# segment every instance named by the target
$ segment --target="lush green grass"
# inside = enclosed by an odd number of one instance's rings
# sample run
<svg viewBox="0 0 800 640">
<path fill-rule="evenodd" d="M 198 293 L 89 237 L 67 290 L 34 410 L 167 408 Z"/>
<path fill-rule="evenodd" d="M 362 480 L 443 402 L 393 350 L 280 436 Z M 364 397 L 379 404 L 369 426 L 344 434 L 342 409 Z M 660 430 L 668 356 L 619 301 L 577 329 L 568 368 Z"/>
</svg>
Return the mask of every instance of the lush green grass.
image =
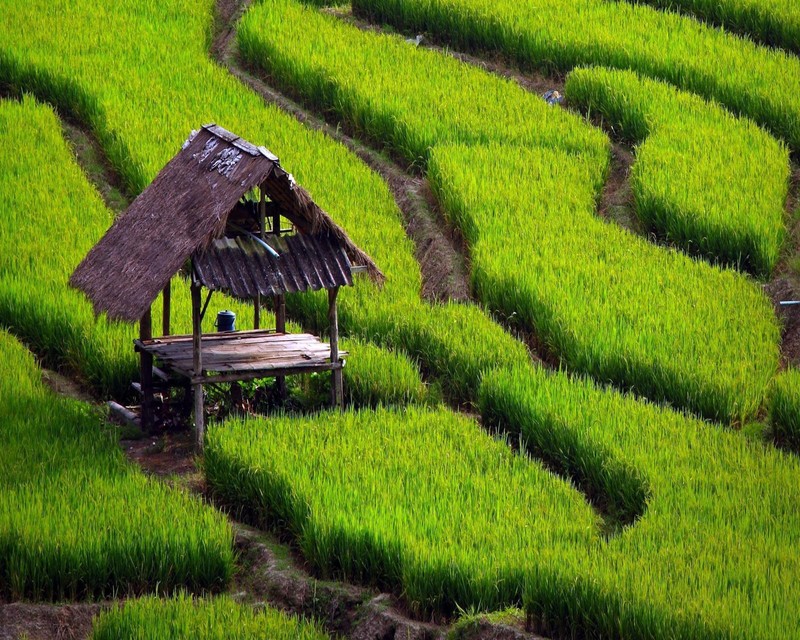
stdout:
<svg viewBox="0 0 800 640">
<path fill-rule="evenodd" d="M 574 478 L 624 514 L 645 515 L 613 540 L 626 542 L 623 551 L 606 552 L 597 518 L 570 485 L 492 442 L 478 427 L 443 411 L 409 413 L 432 418 L 409 422 L 388 411 L 327 417 L 234 425 L 227 470 L 248 469 L 237 481 L 228 476 L 232 499 L 254 508 L 241 486 L 265 482 L 268 490 L 258 499 L 277 503 L 259 515 L 280 527 L 280 513 L 303 516 L 303 505 L 327 505 L 305 522 L 354 522 L 353 513 L 380 514 L 349 532 L 288 529 L 298 536 L 327 542 L 318 552 L 332 572 L 348 567 L 368 581 L 390 581 L 401 558 L 409 569 L 390 585 L 420 594 L 418 607 L 452 604 L 481 608 L 503 599 L 521 600 L 555 632 L 562 626 L 587 634 L 631 637 L 790 636 L 800 626 L 792 602 L 796 595 L 796 462 L 746 443 L 744 438 L 608 392 L 589 402 L 581 401 L 582 386 L 526 370 L 503 384 L 508 402 L 490 407 L 486 398 L 499 393 L 485 385 L 485 415 L 522 427 L 553 406 L 554 439 L 569 453 L 582 434 L 600 448 L 580 466 L 578 455 L 552 456 Z M 69 13 L 44 2 L 2 3 L 6 20 L 0 26 L 0 76 L 78 113 L 91 125 L 119 170 L 132 185 L 144 187 L 199 122 L 214 120 L 280 153 L 298 178 L 389 274 L 390 283 L 381 293 L 365 283 L 342 294 L 342 325 L 350 332 L 414 355 L 425 373 L 438 378 L 457 399 L 475 397 L 483 372 L 526 363 L 527 352 L 475 307 L 430 307 L 419 302 L 419 273 L 386 186 L 343 149 L 264 105 L 206 59 L 212 3 L 166 2 L 123 2 L 107 8 L 86 2 L 71 4 Z M 277 470 L 270 455 L 258 473 L 236 443 L 237 434 L 278 423 L 281 438 L 263 441 L 292 463 Z M 430 520 L 406 486 L 417 488 L 419 473 L 447 491 L 450 501 L 439 498 Z M 324 301 L 311 295 L 289 301 L 293 311 L 312 325 L 324 318 Z M 732 513 L 727 499 L 718 513 L 708 507 L 728 491 L 741 501 Z M 359 479 L 386 477 L 373 491 L 348 478 L 353 469 Z M 489 564 L 492 548 L 509 563 L 497 574 Z M 439 544 L 452 539 L 471 540 L 476 550 Z M 672 526 L 689 537 L 686 552 L 671 535 Z M 417 536 L 404 554 L 387 544 Z M 625 448 L 600 438 L 625 433 Z M 305 473 L 312 459 L 331 474 Z M 325 454 L 340 446 L 346 451 L 355 450 L 340 459 Z M 546 509 L 554 504 L 567 506 L 564 517 Z M 540 396 L 533 407 L 526 404 L 532 386 Z M 508 529 L 507 516 L 523 518 L 514 531 Z M 553 555 L 568 542 L 577 552 Z M 460 504 L 477 511 L 451 515 Z M 692 553 L 701 558 L 695 582 Z M 694 438 L 699 431 L 728 439 Z M 349 492 L 347 502 L 336 498 L 338 488 Z M 229 426 L 211 429 L 222 440 Z M 521 540 L 523 551 L 510 547 L 510 540 Z M 653 481 L 653 464 L 665 467 Z"/>
<path fill-rule="evenodd" d="M 318 418 L 230 421 L 209 430 L 205 454 L 205 474 L 214 492 L 260 526 L 279 526 L 289 531 L 305 557 L 325 577 L 345 577 L 400 590 L 417 611 L 442 610 L 452 612 L 457 605 L 493 608 L 522 598 L 525 570 L 517 560 L 523 556 L 542 569 L 541 581 L 553 579 L 554 568 L 574 545 L 589 546 L 598 538 L 599 520 L 582 498 L 564 482 L 512 452 L 504 442 L 494 441 L 476 424 L 445 410 L 404 409 L 321 414 Z"/>
<path fill-rule="evenodd" d="M 563 153 L 547 150 L 457 146 L 434 148 L 430 179 L 447 213 L 464 232 L 471 247 L 474 286 L 480 298 L 492 309 L 499 309 L 535 330 L 547 347 L 570 368 L 653 399 L 668 401 L 712 419 L 729 421 L 755 414 L 779 365 L 779 331 L 769 300 L 747 279 L 731 271 L 720 270 L 657 246 L 595 216 L 591 182 L 582 163 Z M 483 169 L 478 177 L 469 169 L 475 163 Z"/>
<path fill-rule="evenodd" d="M 91 640 L 183 640 L 190 638 L 197 640 L 323 640 L 328 637 L 314 623 L 298 620 L 269 607 L 258 610 L 238 603 L 226 596 L 203 600 L 195 599 L 182 594 L 168 600 L 148 597 L 128 602 L 109 611 L 103 612 L 94 620 Z"/>
<path fill-rule="evenodd" d="M 207 58 L 207 48 L 214 2 L 127 0 L 107 7 L 85 0 L 65 6 L 42 0 L 22 3 L 0 0 L 4 20 L 0 26 L 0 81 L 29 91 L 87 122 L 132 194 L 141 191 L 180 147 L 187 134 L 202 123 L 214 121 L 270 149 L 284 159 L 283 165 L 377 262 L 389 280 L 380 292 L 364 279 L 340 294 L 340 320 L 343 333 L 402 351 L 417 359 L 426 374 L 438 378 L 448 396 L 467 400 L 475 396 L 479 374 L 491 366 L 527 359 L 524 347 L 505 334 L 478 308 L 458 306 L 430 306 L 420 301 L 421 276 L 395 202 L 383 181 L 345 148 L 321 134 L 306 129 L 293 118 L 267 104 Z M 327 328 L 324 295 L 292 295 L 287 302 L 290 313 L 313 331 Z M 130 358 L 113 380 L 126 384 L 133 374 L 133 358 L 126 354 L 130 342 L 110 337 L 107 346 L 84 335 L 79 341 L 91 355 L 113 348 Z M 30 238 L 24 213 L 35 214 L 29 200 L 23 197 L 12 232 Z M 84 256 L 85 249 L 69 243 L 70 263 L 62 267 L 57 286 L 63 286 L 72 267 Z M 89 196 L 77 192 L 72 199 L 78 222 L 87 225 L 100 203 L 81 210 L 78 203 Z M 17 319 L 27 285 L 24 279 L 9 292 Z M 52 321 L 58 332 L 77 321 L 79 314 L 63 313 Z M 60 341 L 46 337 L 40 341 L 44 350 L 58 348 Z M 479 336 L 490 352 L 476 351 L 469 342 Z M 104 375 L 113 368 L 104 360 L 95 366 Z M 191 315 L 176 308 L 173 314 L 185 323 Z M 5 188 L 16 198 L 26 190 Z M 41 180 L 37 185 L 48 190 L 51 182 Z M 185 286 L 173 288 L 188 296 Z M 32 327 L 25 338 L 38 335 Z M 33 265 L 35 256 L 22 262 Z M 238 317 L 249 318 L 244 309 Z"/>
<path fill-rule="evenodd" d="M 778 329 L 769 301 L 747 280 L 652 245 L 595 217 L 594 200 L 608 164 L 608 140 L 577 118 L 554 109 L 514 85 L 436 53 L 408 46 L 401 38 L 366 33 L 291 1 L 271 0 L 253 8 L 242 21 L 239 38 L 244 55 L 321 110 L 333 110 L 359 132 L 383 142 L 412 161 L 424 154 L 429 163 L 431 183 L 445 209 L 470 244 L 473 287 L 482 303 L 534 331 L 549 350 L 571 368 L 658 400 L 666 400 L 711 418 L 731 421 L 753 414 L 760 407 L 767 385 L 778 367 Z M 516 145 L 556 148 L 571 153 L 531 152 Z M 737 320 L 719 312 L 730 304 Z M 501 142 L 489 148 L 476 144 L 484 140 Z M 312 27 L 315 38 L 301 37 Z M 454 139 L 464 144 L 447 147 Z M 409 140 L 409 131 L 421 139 Z"/>
<path fill-rule="evenodd" d="M 424 404 L 431 400 L 427 386 L 422 382 L 418 368 L 403 353 L 393 352 L 359 340 L 348 340 L 340 343 L 341 348 L 352 353 L 347 359 L 343 374 L 345 386 L 346 402 L 355 407 L 386 405 Z M 330 376 L 325 377 L 327 391 Z"/>
<path fill-rule="evenodd" d="M 0 227 L 0 321 L 23 339 L 52 367 L 66 367 L 79 375 L 102 395 L 122 396 L 127 392 L 130 381 L 138 377 L 132 342 L 138 328 L 95 317 L 90 304 L 80 292 L 68 288 L 67 281 L 72 271 L 112 222 L 112 215 L 80 169 L 62 134 L 60 123 L 52 110 L 27 97 L 22 102 L 0 101 L 0 141 L 11 148 L 26 147 L 25 154 L 3 154 L 0 158 L 0 208 L 3 212 L 3 223 Z M 172 286 L 172 333 L 191 332 L 191 302 L 188 284 L 178 276 Z M 241 328 L 252 327 L 252 307 L 218 295 L 214 302 L 235 311 Z M 161 312 L 159 299 L 153 308 L 154 328 L 158 332 Z M 212 332 L 213 313 L 208 313 L 204 329 Z"/>
<path fill-rule="evenodd" d="M 545 634 L 637 638 L 795 637 L 800 619 L 796 605 L 800 564 L 796 553 L 800 516 L 794 506 L 800 495 L 800 468 L 796 460 L 718 428 L 564 376 L 528 367 L 491 373 L 480 388 L 484 420 L 520 435 L 522 444 L 539 453 L 598 496 L 611 495 L 619 508 L 640 516 L 634 525 L 606 541 L 601 534 L 599 519 L 577 495 L 536 464 L 510 452 L 505 442 L 492 440 L 477 425 L 446 412 L 415 409 L 335 414 L 300 420 L 278 419 L 229 422 L 210 429 L 206 452 L 206 475 L 215 492 L 255 523 L 287 530 L 306 558 L 325 577 L 346 577 L 401 591 L 417 610 L 451 612 L 454 608 L 490 610 L 522 602 Z"/>
<path fill-rule="evenodd" d="M 431 50 L 410 46 L 400 37 L 376 33 L 368 33 L 292 0 L 265 0 L 247 12 L 238 26 L 239 52 L 249 62 L 265 70 L 284 89 L 325 112 L 333 111 L 350 129 L 424 168 L 432 147 L 447 143 L 478 144 L 492 142 L 529 146 L 549 146 L 592 157 L 598 170 L 596 181 L 601 184 L 607 161 L 609 143 L 605 135 L 564 110 L 550 108 L 542 99 L 521 89 L 518 85 Z M 301 36 L 313 28 L 314 38 Z"/>
<path fill-rule="evenodd" d="M 103 429 L 99 416 L 82 403 L 59 398 L 44 387 L 31 354 L 6 332 L 0 332 L 0 360 L 8 373 L 0 378 L 0 587 L 0 597 L 40 599 L 92 598 L 144 592 L 169 591 L 179 585 L 195 591 L 224 588 L 233 571 L 232 532 L 224 517 L 194 497 L 147 478 L 127 464 L 110 431 Z"/>
<path fill-rule="evenodd" d="M 735 32 L 751 36 L 754 40 L 800 53 L 800 5 L 794 0 L 632 0 L 660 8 L 670 10 L 678 10 L 722 26 Z"/>
<path fill-rule="evenodd" d="M 638 215 L 647 228 L 690 253 L 751 271 L 759 276 L 768 277 L 778 260 L 786 233 L 784 206 L 788 192 L 790 169 L 788 149 L 750 121 L 735 117 L 718 106 L 659 82 L 643 78 L 632 72 L 593 68 L 575 70 L 567 77 L 566 92 L 569 100 L 613 128 L 616 134 L 638 145 L 630 179 Z"/>
<path fill-rule="evenodd" d="M 715 100 L 737 113 L 748 116 L 785 140 L 795 150 L 800 149 L 800 59 L 779 51 L 774 51 L 679 15 L 661 12 L 649 7 L 607 0 L 554 0 L 547 2 L 518 2 L 514 0 L 352 0 L 353 10 L 380 23 L 388 23 L 402 30 L 428 33 L 461 49 L 498 51 L 523 67 L 557 69 L 566 72 L 579 65 L 596 64 L 614 68 L 635 70 L 643 75 L 665 80 L 681 88 Z"/>
<path fill-rule="evenodd" d="M 770 406 L 770 418 L 773 434 L 778 440 L 782 441 L 800 453 L 800 370 L 794 369 L 789 369 L 778 376 L 775 380 Z"/>
</svg>

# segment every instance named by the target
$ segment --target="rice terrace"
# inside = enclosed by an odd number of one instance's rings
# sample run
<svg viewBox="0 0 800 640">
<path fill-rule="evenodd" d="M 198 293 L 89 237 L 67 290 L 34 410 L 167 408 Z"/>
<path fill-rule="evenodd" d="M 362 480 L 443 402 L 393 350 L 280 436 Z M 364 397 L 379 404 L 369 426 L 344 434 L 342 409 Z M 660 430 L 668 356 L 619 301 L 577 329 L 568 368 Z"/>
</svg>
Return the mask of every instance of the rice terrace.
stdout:
<svg viewBox="0 0 800 640">
<path fill-rule="evenodd" d="M 800 2 L 793 0 L 341 0 L 0 0 L 0 640 L 91 639 L 523 640 L 800 638 Z"/>
</svg>

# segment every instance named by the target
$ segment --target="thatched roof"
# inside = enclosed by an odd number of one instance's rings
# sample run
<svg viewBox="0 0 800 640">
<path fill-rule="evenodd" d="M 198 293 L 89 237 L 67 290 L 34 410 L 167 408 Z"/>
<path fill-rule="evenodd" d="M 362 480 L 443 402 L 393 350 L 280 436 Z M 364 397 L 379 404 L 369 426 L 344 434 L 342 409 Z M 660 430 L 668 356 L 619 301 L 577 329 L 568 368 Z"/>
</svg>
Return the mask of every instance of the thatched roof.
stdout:
<svg viewBox="0 0 800 640">
<path fill-rule="evenodd" d="M 258 147 L 213 124 L 204 126 L 190 138 L 153 181 L 114 223 L 104 236 L 90 251 L 71 276 L 70 284 L 84 292 L 90 299 L 97 313 L 106 312 L 111 318 L 134 322 L 140 318 L 167 283 L 195 253 L 203 251 L 224 234 L 229 215 L 241 197 L 254 187 L 264 183 L 268 197 L 280 207 L 282 213 L 301 233 L 330 238 L 340 245 L 353 265 L 365 266 L 373 280 L 379 283 L 385 278 L 371 258 L 353 243 L 345 233 L 280 166 L 278 158 L 263 147 Z"/>
</svg>

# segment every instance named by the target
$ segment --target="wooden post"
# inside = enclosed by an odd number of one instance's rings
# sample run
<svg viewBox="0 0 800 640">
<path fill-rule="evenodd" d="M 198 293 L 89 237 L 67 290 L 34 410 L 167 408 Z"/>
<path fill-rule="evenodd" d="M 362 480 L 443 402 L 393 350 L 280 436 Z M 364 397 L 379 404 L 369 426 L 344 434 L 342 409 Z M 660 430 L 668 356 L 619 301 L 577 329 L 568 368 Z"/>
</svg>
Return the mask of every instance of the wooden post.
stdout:
<svg viewBox="0 0 800 640">
<path fill-rule="evenodd" d="M 339 364 L 338 335 L 338 315 L 336 301 L 339 289 L 339 286 L 328 290 L 329 309 L 328 311 L 330 330 L 330 358 L 332 364 Z M 332 384 L 331 388 L 332 406 L 341 408 L 343 405 L 343 388 L 342 371 L 340 367 L 332 371 Z"/>
<path fill-rule="evenodd" d="M 204 444 L 204 418 L 203 385 L 201 381 L 202 371 L 202 355 L 201 340 L 202 336 L 201 313 L 201 285 L 193 278 L 191 286 L 193 329 L 193 366 L 194 418 L 196 430 L 196 444 L 198 451 L 202 451 Z"/>
<path fill-rule="evenodd" d="M 265 238 L 266 210 L 266 201 L 264 183 L 260 187 L 259 216 L 259 222 L 260 236 L 262 240 Z M 254 306 L 254 329 L 260 329 L 261 296 L 259 292 L 256 295 Z"/>
<path fill-rule="evenodd" d="M 277 208 L 273 212 L 272 227 L 272 233 L 278 235 L 280 234 L 281 226 L 280 218 L 281 218 L 280 214 Z"/>
<path fill-rule="evenodd" d="M 169 281 L 163 290 L 162 295 L 162 336 L 170 336 L 171 296 L 171 281 Z"/>
<path fill-rule="evenodd" d="M 142 350 L 140 353 L 140 381 L 142 394 L 140 422 L 142 431 L 149 434 L 153 428 L 153 406 L 154 402 L 152 376 L 153 374 L 153 357 L 149 352 Z M 151 307 L 149 307 L 140 319 L 139 328 L 140 340 L 144 341 L 152 339 Z"/>
<path fill-rule="evenodd" d="M 284 295 L 279 295 L 274 297 L 274 304 L 276 323 L 276 333 L 286 333 L 286 320 L 285 297 Z M 276 386 L 277 392 L 281 400 L 285 399 L 287 394 L 286 383 L 285 377 L 279 375 L 276 379 Z"/>
</svg>

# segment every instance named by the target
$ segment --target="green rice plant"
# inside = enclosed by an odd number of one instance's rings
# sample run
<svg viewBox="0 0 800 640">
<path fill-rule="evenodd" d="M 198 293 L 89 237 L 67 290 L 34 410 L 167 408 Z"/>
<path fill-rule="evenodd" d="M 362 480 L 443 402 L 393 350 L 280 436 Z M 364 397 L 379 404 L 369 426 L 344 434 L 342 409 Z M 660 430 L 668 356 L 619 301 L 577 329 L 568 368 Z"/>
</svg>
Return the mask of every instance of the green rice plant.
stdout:
<svg viewBox="0 0 800 640">
<path fill-rule="evenodd" d="M 381 141 L 413 162 L 425 154 L 430 180 L 445 210 L 471 246 L 473 290 L 489 309 L 520 321 L 524 329 L 534 330 L 546 347 L 571 368 L 658 400 L 666 400 L 711 418 L 732 421 L 755 413 L 778 366 L 778 327 L 766 297 L 744 279 L 653 246 L 595 217 L 593 201 L 607 169 L 608 141 L 574 116 L 552 109 L 514 85 L 434 52 L 410 47 L 400 38 L 363 32 L 294 2 L 271 0 L 254 7 L 243 20 L 238 34 L 243 55 L 322 110 L 330 109 L 365 135 Z M 720 297 L 737 308 L 735 322 L 720 312 Z M 515 145 L 561 149 L 566 152 L 529 151 Z M 684 309 L 694 309 L 694 317 L 687 322 Z M 483 139 L 498 143 L 489 147 L 477 144 Z M 301 37 L 311 27 L 315 38 Z M 409 142 L 408 131 L 421 138 Z"/>
<path fill-rule="evenodd" d="M 608 140 L 602 132 L 586 125 L 581 118 L 559 109 L 554 109 L 510 80 L 503 79 L 435 51 L 410 46 L 400 37 L 363 31 L 293 0 L 267 0 L 253 7 L 241 20 L 237 34 L 239 51 L 248 62 L 265 70 L 278 85 L 323 112 L 331 111 L 353 131 L 384 146 L 405 160 L 425 168 L 432 147 L 448 143 L 480 144 L 489 142 L 559 148 L 591 157 L 598 169 L 597 184 L 602 184 L 608 156 Z M 313 24 L 313 38 L 302 37 Z"/>
<path fill-rule="evenodd" d="M 579 65 L 594 65 L 633 70 L 719 102 L 735 113 L 747 116 L 785 140 L 794 151 L 800 150 L 800 60 L 781 51 L 775 51 L 700 23 L 690 18 L 644 6 L 606 0 L 556 0 L 548 2 L 518 2 L 514 0 L 353 0 L 352 7 L 358 15 L 409 32 L 429 34 L 460 49 L 499 52 L 523 68 L 541 68 L 566 72 Z"/>
<path fill-rule="evenodd" d="M 188 638 L 199 640 L 323 640 L 329 638 L 316 624 L 291 617 L 271 607 L 256 609 L 236 602 L 226 595 L 208 599 L 196 599 L 184 594 L 180 594 L 167 600 L 150 597 L 133 600 L 102 613 L 94 619 L 91 640 L 184 640 Z"/>
<path fill-rule="evenodd" d="M 352 355 L 347 358 L 346 365 L 343 370 L 344 388 L 348 404 L 358 407 L 384 405 L 426 404 L 429 400 L 428 389 L 421 379 L 419 370 L 412 361 L 401 353 L 393 352 L 359 340 L 345 340 L 340 343 L 342 349 L 351 351 Z"/>
<path fill-rule="evenodd" d="M 534 329 L 545 347 L 573 371 L 588 373 L 600 382 L 609 382 L 655 400 L 665 400 L 709 418 L 731 421 L 751 415 L 758 409 L 779 362 L 779 330 L 769 300 L 743 276 L 691 260 L 677 251 L 668 251 L 596 216 L 590 178 L 583 163 L 564 153 L 550 150 L 447 146 L 434 148 L 429 177 L 449 217 L 463 230 L 471 248 L 473 286 L 482 301 Z M 468 169 L 476 163 L 483 169 L 478 177 Z"/>
<path fill-rule="evenodd" d="M 569 485 L 523 457 L 514 454 L 504 442 L 494 440 L 475 423 L 446 410 L 409 409 L 326 413 L 314 418 L 229 421 L 209 429 L 205 453 L 205 474 L 214 492 L 257 525 L 287 530 L 306 558 L 324 578 L 343 577 L 401 591 L 417 612 L 454 611 L 456 607 L 481 606 L 489 609 L 522 599 L 527 572 L 516 559 L 530 558 L 546 580 L 574 545 L 590 548 L 597 537 L 599 518 Z"/>
<path fill-rule="evenodd" d="M 269 452 L 259 474 L 249 463 L 247 446 L 235 447 L 217 468 L 219 484 L 231 486 L 231 498 L 254 510 L 270 499 L 277 505 L 262 512 L 265 522 L 280 513 L 300 514 L 312 504 L 326 507 L 310 514 L 324 524 L 366 514 L 353 530 L 310 531 L 305 538 L 329 542 L 312 556 L 326 560 L 332 572 L 348 566 L 367 580 L 388 582 L 401 554 L 386 544 L 411 530 L 420 544 L 406 546 L 407 578 L 407 593 L 434 594 L 430 600 L 418 599 L 418 607 L 449 603 L 490 609 L 499 600 L 523 601 L 542 627 L 581 629 L 574 634 L 638 637 L 788 637 L 799 627 L 795 608 L 796 474 L 793 460 L 751 446 L 741 437 L 605 391 L 584 402 L 569 380 L 520 374 L 519 402 L 484 409 L 487 416 L 505 416 L 522 427 L 549 406 L 566 427 L 555 431 L 570 452 L 570 440 L 590 429 L 592 450 L 603 441 L 602 455 L 586 455 L 582 474 L 578 455 L 561 456 L 562 468 L 585 486 L 626 488 L 612 495 L 616 508 L 639 519 L 611 541 L 627 545 L 606 559 L 599 521 L 576 490 L 494 442 L 475 426 L 440 410 L 421 424 L 354 413 L 303 421 L 283 419 L 280 439 L 263 440 L 268 447 L 279 445 L 292 463 L 279 469 Z M 343 150 L 261 104 L 204 59 L 211 5 L 169 1 L 102 5 L 73 3 L 56 30 L 48 21 L 52 7 L 39 3 L 6 3 L 0 50 L 8 63 L 0 75 L 83 114 L 126 179 L 147 182 L 179 146 L 185 128 L 213 119 L 296 160 L 307 174 L 299 178 L 391 276 L 385 291 L 379 293 L 364 283 L 343 293 L 342 326 L 372 342 L 398 346 L 463 397 L 476 394 L 481 373 L 527 362 L 525 350 L 474 307 L 429 307 L 418 302 L 419 274 L 386 187 Z M 430 513 L 424 500 L 411 500 L 420 469 L 442 487 Z M 289 301 L 296 313 L 319 319 L 321 300 L 309 296 Z M 299 480 L 311 459 L 332 473 L 307 473 L 307 483 Z M 346 415 L 362 426 L 344 431 L 339 449 L 334 446 Z M 258 487 L 259 476 L 267 488 L 252 502 L 243 486 Z M 674 522 L 691 543 L 684 549 L 670 533 Z M 539 380 L 537 402 L 527 407 L 525 394 Z M 624 432 L 626 448 L 599 438 Z M 649 477 L 654 465 L 662 467 L 675 491 L 666 491 L 665 474 Z M 488 564 L 493 555 L 508 563 L 495 574 Z M 441 543 L 459 535 L 471 544 L 454 546 Z M 370 471 L 378 478 L 377 486 L 362 481 Z M 728 497 L 719 513 L 708 508 Z M 419 436 L 407 437 L 402 428 L 415 428 Z M 700 558 L 696 583 L 692 554 Z M 247 467 L 248 471 L 234 479 L 233 471 Z M 441 441 L 451 433 L 452 447 Z M 397 524 L 387 532 L 386 518 Z"/>
<path fill-rule="evenodd" d="M 615 129 L 617 133 L 636 145 L 636 160 L 631 173 L 632 188 L 638 216 L 647 228 L 690 253 L 745 269 L 767 278 L 777 262 L 786 233 L 784 205 L 788 193 L 790 170 L 788 149 L 750 121 L 733 116 L 718 106 L 659 82 L 643 78 L 632 72 L 585 67 L 570 73 L 565 87 L 568 99 Z"/>
<path fill-rule="evenodd" d="M 770 419 L 773 436 L 795 450 L 800 452 L 800 370 L 791 368 L 775 378 L 770 404 Z"/>
<path fill-rule="evenodd" d="M 206 449 L 206 475 L 212 489 L 254 523 L 286 532 L 322 577 L 354 579 L 401 592 L 417 611 L 492 610 L 522 603 L 542 633 L 563 637 L 662 638 L 796 637 L 800 615 L 796 607 L 800 562 L 794 550 L 800 519 L 794 505 L 800 496 L 800 464 L 797 460 L 700 421 L 540 368 L 529 366 L 489 373 L 481 386 L 481 407 L 485 422 L 511 432 L 522 448 L 543 452 L 586 488 L 619 497 L 618 507 L 637 513 L 634 525 L 605 540 L 599 519 L 578 496 L 536 463 L 510 452 L 504 441 L 494 441 L 474 423 L 450 413 L 415 408 L 322 414 L 314 418 L 239 420 L 210 428 Z"/>
<path fill-rule="evenodd" d="M 127 464 L 111 433 L 102 427 L 100 418 L 83 403 L 59 398 L 44 388 L 32 356 L 5 331 L 0 332 L 0 359 L 12 374 L 0 378 L 0 593 L 0 597 L 50 600 L 105 597 L 155 591 L 167 592 L 180 585 L 193 591 L 217 590 L 225 586 L 233 573 L 232 531 L 224 517 L 197 498 L 147 478 Z"/>
<path fill-rule="evenodd" d="M 617 596 L 610 606 L 592 597 L 570 596 L 556 613 L 545 607 L 539 594 L 528 592 L 525 606 L 536 619 L 569 620 L 569 633 L 602 637 L 741 638 L 798 637 L 800 614 L 796 606 L 800 560 L 794 550 L 800 530 L 800 515 L 794 505 L 798 501 L 800 464 L 796 458 L 694 419 L 597 387 L 591 382 L 529 368 L 498 371 L 485 377 L 481 389 L 481 410 L 485 422 L 519 435 L 529 448 L 552 453 L 573 477 L 619 489 L 618 465 L 633 469 L 646 488 L 647 508 L 634 525 L 608 541 L 598 554 L 579 552 L 581 571 L 600 592 Z"/>
<path fill-rule="evenodd" d="M 769 45 L 777 46 L 796 53 L 800 52 L 800 6 L 793 0 L 630 0 L 667 10 L 677 10 L 697 17 Z"/>
</svg>

